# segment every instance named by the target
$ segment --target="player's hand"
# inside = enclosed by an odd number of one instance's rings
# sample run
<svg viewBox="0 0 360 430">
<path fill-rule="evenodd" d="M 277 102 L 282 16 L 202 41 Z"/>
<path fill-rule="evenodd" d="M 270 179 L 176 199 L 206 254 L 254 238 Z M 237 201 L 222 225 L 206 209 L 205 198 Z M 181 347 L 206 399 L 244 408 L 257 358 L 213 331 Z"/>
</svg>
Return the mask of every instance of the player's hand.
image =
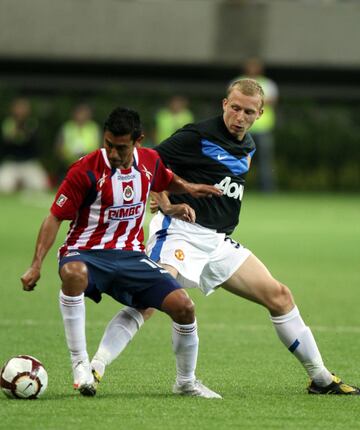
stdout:
<svg viewBox="0 0 360 430">
<path fill-rule="evenodd" d="M 28 291 L 32 291 L 35 287 L 37 282 L 40 278 L 40 271 L 39 269 L 30 267 L 21 277 L 21 281 L 23 286 L 23 290 Z"/>
<path fill-rule="evenodd" d="M 189 192 L 192 196 L 196 198 L 209 197 L 215 196 L 219 197 L 223 194 L 222 191 L 215 186 L 202 184 L 196 184 L 192 183 L 187 185 L 189 185 Z"/>
<path fill-rule="evenodd" d="M 195 210 L 187 204 L 185 203 L 181 203 L 183 204 L 178 204 L 170 205 L 165 209 L 167 210 L 163 210 L 164 214 L 187 222 L 194 223 L 196 219 L 196 217 Z"/>
<path fill-rule="evenodd" d="M 150 198 L 150 212 L 153 214 L 157 213 L 159 209 L 159 206 L 157 202 L 152 198 Z"/>
</svg>

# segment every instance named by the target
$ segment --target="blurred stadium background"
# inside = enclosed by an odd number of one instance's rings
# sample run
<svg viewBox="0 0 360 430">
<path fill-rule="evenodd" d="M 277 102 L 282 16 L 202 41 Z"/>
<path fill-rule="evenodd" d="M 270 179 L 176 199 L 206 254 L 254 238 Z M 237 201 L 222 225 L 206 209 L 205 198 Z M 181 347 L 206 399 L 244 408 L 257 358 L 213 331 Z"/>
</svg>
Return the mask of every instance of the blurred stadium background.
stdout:
<svg viewBox="0 0 360 430">
<path fill-rule="evenodd" d="M 359 385 L 359 320 L 358 316 L 360 175 L 360 1 L 354 0 L 0 0 L 0 122 L 7 115 L 10 102 L 19 95 L 29 98 L 38 117 L 42 162 L 52 177 L 59 169 L 55 141 L 60 127 L 80 100 L 93 106 L 95 118 L 100 124 L 115 105 L 128 105 L 141 113 L 149 141 L 155 113 L 173 93 L 186 95 L 197 119 L 219 113 L 225 87 L 238 74 L 245 59 L 256 56 L 264 61 L 268 76 L 278 84 L 280 93 L 276 134 L 276 171 L 280 191 L 269 199 L 256 192 L 247 194 L 240 227 L 234 233 L 234 238 L 244 243 L 269 265 L 275 276 L 290 286 L 307 322 L 313 329 L 329 368 L 350 382 Z M 167 317 L 159 313 L 142 329 L 135 341 L 109 369 L 95 400 L 80 398 L 71 390 L 72 378 L 59 310 L 56 250 L 65 235 L 65 225 L 45 263 L 41 280 L 34 294 L 23 293 L 19 278 L 30 262 L 38 227 L 54 197 L 50 195 L 15 194 L 10 196 L 0 195 L 0 301 L 3 305 L 0 320 L 0 363 L 19 353 L 31 354 L 43 361 L 49 373 L 49 387 L 41 402 L 11 402 L 0 395 L 0 429 L 22 430 L 97 429 L 157 430 L 190 428 L 207 429 L 273 429 L 298 430 L 359 428 L 360 414 L 356 399 L 325 397 L 315 399 L 305 394 L 306 378 L 301 368 L 277 340 L 264 309 L 220 291 L 206 299 L 197 291 L 190 291 L 196 303 L 201 341 L 198 376 L 225 397 L 222 402 L 203 402 L 199 399 L 177 399 L 171 394 L 174 366 L 170 343 L 170 327 Z M 107 322 L 119 305 L 107 298 L 100 307 L 87 302 L 87 328 L 89 352 L 93 354 Z M 247 179 L 250 190 L 257 190 L 256 172 L 251 172 Z"/>
<path fill-rule="evenodd" d="M 360 106 L 360 29 L 359 25 L 360 3 L 356 0 L 134 0 L 61 0 L 0 0 L 0 118 L 4 117 L 13 98 L 21 94 L 30 98 L 40 122 L 42 160 L 49 172 L 56 171 L 58 161 L 54 149 L 55 135 L 77 101 L 87 101 L 94 109 L 95 118 L 100 124 L 115 105 L 127 105 L 139 110 L 149 136 L 155 112 L 173 94 L 182 94 L 189 98 L 196 120 L 218 113 L 226 84 L 238 74 L 243 61 L 250 56 L 257 56 L 264 61 L 267 73 L 280 87 L 276 133 L 276 170 L 280 190 L 360 191 Z M 256 175 L 249 175 L 249 187 L 256 187 Z"/>
</svg>

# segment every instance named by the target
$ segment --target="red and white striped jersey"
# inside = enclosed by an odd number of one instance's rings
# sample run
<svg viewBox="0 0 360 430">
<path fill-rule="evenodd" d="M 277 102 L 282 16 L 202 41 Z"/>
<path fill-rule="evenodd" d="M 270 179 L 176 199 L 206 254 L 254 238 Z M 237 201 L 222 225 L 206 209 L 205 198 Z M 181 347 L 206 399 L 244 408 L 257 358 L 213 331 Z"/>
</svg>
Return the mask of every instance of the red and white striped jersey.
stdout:
<svg viewBox="0 0 360 430">
<path fill-rule="evenodd" d="M 143 224 L 146 204 L 150 190 L 158 192 L 165 190 L 173 179 L 173 173 L 165 167 L 156 151 L 145 148 L 135 148 L 134 153 L 133 164 L 132 168 L 122 170 L 111 167 L 104 148 L 92 152 L 72 165 L 59 188 L 51 208 L 51 213 L 60 220 L 71 220 L 70 228 L 64 243 L 59 250 L 60 257 L 70 250 L 116 249 L 139 251 L 144 251 Z"/>
</svg>

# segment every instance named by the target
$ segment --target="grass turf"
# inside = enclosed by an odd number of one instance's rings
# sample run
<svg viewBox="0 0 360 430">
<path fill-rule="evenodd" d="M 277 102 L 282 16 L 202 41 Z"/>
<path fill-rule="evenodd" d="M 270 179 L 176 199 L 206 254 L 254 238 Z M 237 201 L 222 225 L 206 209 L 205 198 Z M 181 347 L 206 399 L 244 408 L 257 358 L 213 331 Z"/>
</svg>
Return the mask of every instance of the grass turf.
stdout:
<svg viewBox="0 0 360 430">
<path fill-rule="evenodd" d="M 28 293 L 22 291 L 19 278 L 30 263 L 38 228 L 51 202 L 51 196 L 28 196 L 20 194 L 10 197 L 0 197 L 1 216 L 0 287 L 1 312 L 0 325 L 0 363 L 17 354 L 30 354 L 44 362 L 49 374 L 49 387 L 41 399 L 34 401 L 10 400 L 0 395 L 0 428 L 13 430 L 104 429 L 224 429 L 233 428 L 256 429 L 326 429 L 358 428 L 360 417 L 360 397 L 310 396 L 306 394 L 307 378 L 302 368 L 277 339 L 264 309 L 220 290 L 206 299 L 197 291 L 190 291 L 197 307 L 200 341 L 200 351 L 197 374 L 209 387 L 221 393 L 225 399 L 220 401 L 178 397 L 170 394 L 175 372 L 171 344 L 171 325 L 167 316 L 157 313 L 142 329 L 121 357 L 110 366 L 95 398 L 82 398 L 72 390 L 72 376 L 58 305 L 58 281 L 55 245 L 44 264 L 42 277 L 35 291 Z M 360 324 L 358 314 L 358 289 L 360 274 L 360 228 L 359 224 L 360 202 L 358 196 L 293 194 L 268 196 L 249 194 L 245 196 L 240 226 L 233 237 L 247 246 L 269 267 L 275 276 L 291 287 L 304 319 L 312 328 L 327 366 L 351 384 L 360 384 L 358 360 Z M 110 299 L 105 298 L 99 306 L 87 301 L 87 332 L 89 353 L 93 354 L 107 322 L 120 307 Z M 59 235 L 57 245 L 62 241 L 66 230 L 65 225 Z"/>
</svg>

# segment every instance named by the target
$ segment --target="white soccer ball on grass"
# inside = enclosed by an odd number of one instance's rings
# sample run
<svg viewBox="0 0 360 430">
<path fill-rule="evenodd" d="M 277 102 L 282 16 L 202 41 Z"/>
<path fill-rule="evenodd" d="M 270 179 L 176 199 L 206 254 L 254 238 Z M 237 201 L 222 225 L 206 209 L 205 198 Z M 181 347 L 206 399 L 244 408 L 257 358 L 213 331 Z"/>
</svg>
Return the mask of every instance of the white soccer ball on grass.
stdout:
<svg viewBox="0 0 360 430">
<path fill-rule="evenodd" d="M 5 363 L 0 372 L 0 387 L 6 396 L 19 399 L 35 399 L 41 396 L 47 388 L 48 380 L 48 375 L 46 370 L 40 361 L 33 357 L 28 355 L 20 355 L 11 358 Z"/>
</svg>

